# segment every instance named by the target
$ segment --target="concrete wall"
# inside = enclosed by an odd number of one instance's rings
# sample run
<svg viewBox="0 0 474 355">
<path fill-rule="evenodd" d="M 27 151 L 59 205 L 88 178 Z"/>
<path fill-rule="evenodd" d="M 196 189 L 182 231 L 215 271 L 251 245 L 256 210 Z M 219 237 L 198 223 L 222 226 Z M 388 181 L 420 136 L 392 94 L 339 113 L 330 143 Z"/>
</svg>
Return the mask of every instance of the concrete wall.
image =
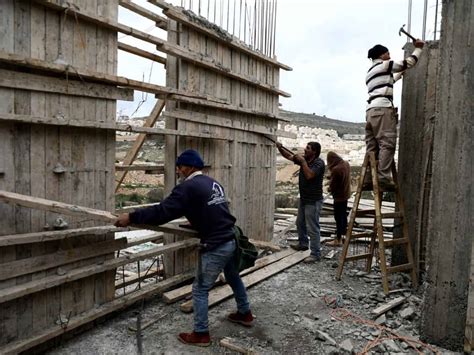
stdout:
<svg viewBox="0 0 474 355">
<path fill-rule="evenodd" d="M 467 311 L 466 326 L 464 347 L 464 351 L 468 353 L 474 351 L 474 237 L 472 240 L 471 265 L 471 271 L 469 283 L 468 309 Z"/>
<path fill-rule="evenodd" d="M 403 81 L 403 87 L 402 104 L 400 114 L 400 130 L 398 162 L 398 169 L 401 192 L 404 200 L 405 210 L 405 215 L 413 250 L 415 262 L 419 270 L 425 270 L 425 262 L 426 230 L 429 206 L 428 202 L 431 183 L 431 161 L 433 141 L 433 133 L 436 98 L 437 77 L 439 52 L 438 41 L 427 43 L 416 66 L 404 74 Z M 401 264 L 405 262 L 405 254 L 400 252 L 400 248 L 394 248 L 392 260 L 394 264 Z M 411 43 L 406 45 L 405 50 L 406 56 L 412 53 L 414 47 Z M 395 235 L 401 235 L 401 228 L 395 230 Z"/>
<path fill-rule="evenodd" d="M 420 335 L 423 340 L 454 350 L 462 350 L 465 332 L 468 303 L 468 294 L 471 263 L 473 223 L 472 210 L 474 199 L 472 192 L 472 178 L 473 174 L 472 161 L 473 144 L 472 125 L 474 83 L 472 75 L 472 67 L 474 28 L 474 2 L 470 0 L 445 0 L 443 4 L 442 29 L 440 44 L 440 61 L 434 134 L 430 206 L 428 225 L 427 258 L 427 275 Z"/>
</svg>

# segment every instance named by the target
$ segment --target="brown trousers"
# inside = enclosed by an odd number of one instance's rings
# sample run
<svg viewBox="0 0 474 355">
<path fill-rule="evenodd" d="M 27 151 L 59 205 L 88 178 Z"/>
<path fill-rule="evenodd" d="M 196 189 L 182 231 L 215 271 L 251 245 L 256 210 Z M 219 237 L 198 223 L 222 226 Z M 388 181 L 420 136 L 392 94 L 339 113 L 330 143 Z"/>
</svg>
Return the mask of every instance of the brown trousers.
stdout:
<svg viewBox="0 0 474 355">
<path fill-rule="evenodd" d="M 365 129 L 366 151 L 375 153 L 376 159 L 378 159 L 378 172 L 379 178 L 387 179 L 391 179 L 391 165 L 393 161 L 396 147 L 398 114 L 395 109 L 390 107 L 380 107 L 378 108 L 371 108 L 366 113 L 366 125 Z"/>
</svg>

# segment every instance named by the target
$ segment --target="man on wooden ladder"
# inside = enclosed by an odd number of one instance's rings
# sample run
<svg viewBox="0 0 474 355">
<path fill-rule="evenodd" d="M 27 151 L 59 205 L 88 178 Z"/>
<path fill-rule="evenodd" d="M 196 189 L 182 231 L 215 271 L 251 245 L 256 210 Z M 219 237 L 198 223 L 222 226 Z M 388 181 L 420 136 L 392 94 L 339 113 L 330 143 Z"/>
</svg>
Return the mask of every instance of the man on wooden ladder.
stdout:
<svg viewBox="0 0 474 355">
<path fill-rule="evenodd" d="M 366 82 L 369 96 L 368 103 L 366 110 L 366 151 L 375 153 L 376 159 L 378 159 L 378 170 L 379 184 L 382 189 L 393 187 L 393 181 L 391 175 L 391 167 L 394 157 L 396 146 L 398 117 L 397 110 L 393 105 L 393 86 L 394 82 L 401 78 L 402 73 L 406 70 L 412 68 L 417 62 L 421 54 L 424 42 L 418 39 L 414 43 L 415 49 L 412 54 L 402 61 L 391 61 L 389 49 L 379 44 L 376 45 L 368 51 L 368 58 L 372 60 L 372 67 L 367 71 Z M 370 189 L 372 183 L 369 173 L 363 183 L 365 188 Z"/>
</svg>

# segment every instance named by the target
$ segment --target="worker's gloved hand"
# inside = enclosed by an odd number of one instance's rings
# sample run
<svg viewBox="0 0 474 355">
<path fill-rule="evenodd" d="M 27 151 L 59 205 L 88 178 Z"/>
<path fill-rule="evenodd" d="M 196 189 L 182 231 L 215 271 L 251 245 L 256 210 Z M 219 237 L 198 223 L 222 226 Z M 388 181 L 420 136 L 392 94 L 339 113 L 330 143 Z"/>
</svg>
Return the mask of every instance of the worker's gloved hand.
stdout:
<svg viewBox="0 0 474 355">
<path fill-rule="evenodd" d="M 425 43 L 425 42 L 419 39 L 418 39 L 414 42 L 414 46 L 417 48 L 423 48 Z"/>
<path fill-rule="evenodd" d="M 125 214 L 121 214 L 114 223 L 115 226 L 118 227 L 127 227 L 130 223 L 129 213 L 123 213 Z"/>
</svg>

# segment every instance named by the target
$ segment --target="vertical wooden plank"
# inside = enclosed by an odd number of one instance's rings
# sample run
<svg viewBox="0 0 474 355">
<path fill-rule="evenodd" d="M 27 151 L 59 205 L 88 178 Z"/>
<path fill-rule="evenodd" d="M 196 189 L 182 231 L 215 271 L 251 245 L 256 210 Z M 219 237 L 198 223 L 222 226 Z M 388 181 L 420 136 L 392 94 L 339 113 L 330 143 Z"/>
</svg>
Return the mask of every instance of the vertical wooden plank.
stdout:
<svg viewBox="0 0 474 355">
<path fill-rule="evenodd" d="M 31 171 L 31 196 L 45 197 L 45 127 L 41 125 L 33 125 L 31 128 L 31 147 L 30 151 Z M 45 47 L 46 37 L 45 28 L 46 12 L 44 7 L 35 4 L 31 4 L 31 57 L 45 60 Z M 49 323 L 47 317 L 47 304 L 48 300 L 44 292 L 32 294 L 32 333 L 38 332 L 48 327 Z M 46 116 L 46 94 L 39 92 L 31 92 L 31 110 L 35 115 L 42 116 Z M 42 231 L 46 223 L 45 212 L 37 210 L 31 210 L 31 231 Z M 32 256 L 36 256 L 45 254 L 45 243 L 36 243 L 32 251 Z M 40 272 L 32 275 L 32 279 L 40 279 L 46 276 L 46 272 Z"/>
<path fill-rule="evenodd" d="M 14 132 L 14 159 L 15 181 L 15 192 L 23 194 L 30 195 L 31 191 L 30 160 L 31 136 L 30 125 L 16 124 Z M 27 56 L 28 58 L 31 54 L 31 8 L 29 3 L 17 2 L 14 9 L 14 53 Z M 17 300 L 17 337 L 22 338 L 27 337 L 31 334 L 32 322 L 32 296 L 26 296 Z M 30 231 L 31 225 L 31 210 L 25 208 L 15 207 L 15 211 L 14 220 L 16 233 L 25 233 Z M 19 90 L 15 90 L 14 97 L 14 114 L 31 114 L 31 94 L 27 91 Z M 32 254 L 32 249 L 30 245 L 25 245 L 21 246 L 16 246 L 16 259 L 29 258 Z M 31 276 L 23 276 L 15 279 L 17 284 L 21 284 L 27 281 L 31 280 Z"/>
<path fill-rule="evenodd" d="M 166 75 L 166 86 L 173 88 L 179 88 L 179 67 L 178 69 L 179 62 L 176 57 L 168 56 L 167 60 Z M 165 152 L 164 154 L 165 162 L 173 162 L 176 158 L 178 139 L 174 136 L 165 136 Z M 165 196 L 169 194 L 175 185 L 175 169 L 174 164 L 167 163 L 169 164 L 165 164 L 165 175 L 164 173 L 165 186 L 164 190 Z M 176 21 L 170 20 L 168 24 L 167 41 L 173 44 L 178 44 L 178 26 Z M 166 277 L 175 275 L 174 264 L 174 255 L 164 257 L 164 266 Z M 166 128 L 176 129 L 177 125 L 177 120 L 173 118 L 167 117 L 165 123 Z M 164 234 L 164 244 L 174 242 L 174 237 L 170 234 Z M 166 106 L 166 110 L 171 110 L 176 107 L 176 103 L 172 101 L 167 101 Z"/>
</svg>

